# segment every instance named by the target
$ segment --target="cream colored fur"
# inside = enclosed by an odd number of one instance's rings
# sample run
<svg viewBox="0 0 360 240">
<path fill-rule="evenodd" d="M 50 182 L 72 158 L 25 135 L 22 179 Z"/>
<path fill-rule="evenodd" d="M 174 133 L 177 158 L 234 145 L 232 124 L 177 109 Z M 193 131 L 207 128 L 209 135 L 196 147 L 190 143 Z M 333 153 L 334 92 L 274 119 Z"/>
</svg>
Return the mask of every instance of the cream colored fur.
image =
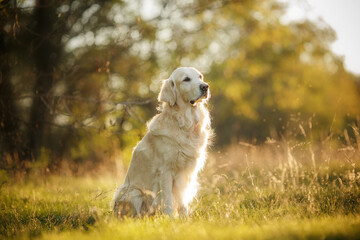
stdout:
<svg viewBox="0 0 360 240">
<path fill-rule="evenodd" d="M 114 216 L 137 216 L 150 215 L 159 211 L 172 216 L 176 211 L 181 215 L 188 215 L 188 203 L 195 197 L 197 185 L 196 179 L 198 172 L 204 165 L 210 129 L 210 117 L 205 105 L 210 96 L 210 91 L 205 92 L 200 89 L 208 85 L 202 81 L 203 75 L 196 69 L 183 67 L 175 70 L 168 80 L 164 80 L 158 99 L 162 104 L 159 109 L 160 113 L 153 117 L 148 124 L 148 132 L 134 149 L 132 159 L 123 185 L 118 188 L 112 202 Z"/>
</svg>

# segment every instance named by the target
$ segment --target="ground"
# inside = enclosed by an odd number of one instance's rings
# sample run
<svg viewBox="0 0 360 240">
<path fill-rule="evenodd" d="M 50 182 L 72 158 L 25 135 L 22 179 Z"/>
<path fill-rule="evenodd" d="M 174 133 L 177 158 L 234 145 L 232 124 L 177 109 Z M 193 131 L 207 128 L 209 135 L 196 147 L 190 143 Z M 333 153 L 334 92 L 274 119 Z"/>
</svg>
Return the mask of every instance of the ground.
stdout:
<svg viewBox="0 0 360 240">
<path fill-rule="evenodd" d="M 314 155 L 295 150 L 274 152 L 272 148 L 267 150 L 257 148 L 248 150 L 237 147 L 226 151 L 211 154 L 208 163 L 199 178 L 200 188 L 196 198 L 191 205 L 191 215 L 187 218 L 160 216 L 141 219 L 128 219 L 118 220 L 113 217 L 109 204 L 117 185 L 121 184 L 122 179 L 104 175 L 87 177 L 65 176 L 54 175 L 46 176 L 33 175 L 19 179 L 8 179 L 2 182 L 0 196 L 0 238 L 7 239 L 168 239 L 360 239 L 360 192 L 359 151 L 344 150 L 344 154 L 339 149 L 332 156 L 329 161 L 313 158 Z"/>
</svg>

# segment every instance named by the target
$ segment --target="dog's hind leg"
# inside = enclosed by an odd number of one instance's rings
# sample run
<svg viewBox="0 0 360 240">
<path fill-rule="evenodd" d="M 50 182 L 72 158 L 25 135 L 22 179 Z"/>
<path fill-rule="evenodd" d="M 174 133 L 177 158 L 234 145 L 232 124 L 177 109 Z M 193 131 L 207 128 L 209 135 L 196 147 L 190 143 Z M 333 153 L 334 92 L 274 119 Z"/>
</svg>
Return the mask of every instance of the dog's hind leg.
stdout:
<svg viewBox="0 0 360 240">
<path fill-rule="evenodd" d="M 111 203 L 111 206 L 115 217 L 120 217 L 126 215 L 130 211 L 131 207 L 131 205 L 129 201 L 128 200 L 128 195 L 129 187 L 127 186 L 122 186 L 117 189 L 117 190 Z"/>
<path fill-rule="evenodd" d="M 119 189 L 114 199 L 114 205 L 113 209 L 115 217 L 122 217 L 126 216 L 131 217 L 139 217 L 143 216 L 147 214 L 152 214 L 152 210 L 150 204 L 153 200 L 152 194 L 148 194 L 136 188 L 123 188 Z"/>
</svg>

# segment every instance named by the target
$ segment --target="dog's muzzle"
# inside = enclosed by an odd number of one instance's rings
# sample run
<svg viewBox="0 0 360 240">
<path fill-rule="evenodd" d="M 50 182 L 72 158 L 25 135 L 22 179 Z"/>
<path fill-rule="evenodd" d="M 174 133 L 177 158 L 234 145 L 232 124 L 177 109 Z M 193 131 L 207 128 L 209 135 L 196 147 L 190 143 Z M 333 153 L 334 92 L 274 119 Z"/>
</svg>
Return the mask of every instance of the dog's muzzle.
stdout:
<svg viewBox="0 0 360 240">
<path fill-rule="evenodd" d="M 193 100 L 190 101 L 191 104 L 194 104 L 196 101 L 205 97 L 205 98 L 209 98 L 208 93 L 209 85 L 207 84 L 202 84 L 198 87 L 200 87 L 201 94 L 197 99 Z"/>
<path fill-rule="evenodd" d="M 203 96 L 206 96 L 207 94 L 207 93 L 209 86 L 208 84 L 202 84 L 200 85 L 200 89 L 201 91 Z"/>
</svg>

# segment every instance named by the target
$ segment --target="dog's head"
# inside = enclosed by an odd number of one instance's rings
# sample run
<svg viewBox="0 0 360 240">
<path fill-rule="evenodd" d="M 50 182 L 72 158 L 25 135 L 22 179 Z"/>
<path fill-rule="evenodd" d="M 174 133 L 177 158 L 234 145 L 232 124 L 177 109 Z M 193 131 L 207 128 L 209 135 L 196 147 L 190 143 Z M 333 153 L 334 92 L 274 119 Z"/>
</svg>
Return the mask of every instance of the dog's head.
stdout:
<svg viewBox="0 0 360 240">
<path fill-rule="evenodd" d="M 180 67 L 174 71 L 171 75 L 169 79 L 163 81 L 162 87 L 158 97 L 158 100 L 162 102 L 167 102 L 170 106 L 174 106 L 177 103 L 182 103 L 187 104 L 194 105 L 198 102 L 202 102 L 204 100 L 209 100 L 210 94 L 209 85 L 203 81 L 203 76 L 197 69 L 190 67 Z"/>
</svg>

